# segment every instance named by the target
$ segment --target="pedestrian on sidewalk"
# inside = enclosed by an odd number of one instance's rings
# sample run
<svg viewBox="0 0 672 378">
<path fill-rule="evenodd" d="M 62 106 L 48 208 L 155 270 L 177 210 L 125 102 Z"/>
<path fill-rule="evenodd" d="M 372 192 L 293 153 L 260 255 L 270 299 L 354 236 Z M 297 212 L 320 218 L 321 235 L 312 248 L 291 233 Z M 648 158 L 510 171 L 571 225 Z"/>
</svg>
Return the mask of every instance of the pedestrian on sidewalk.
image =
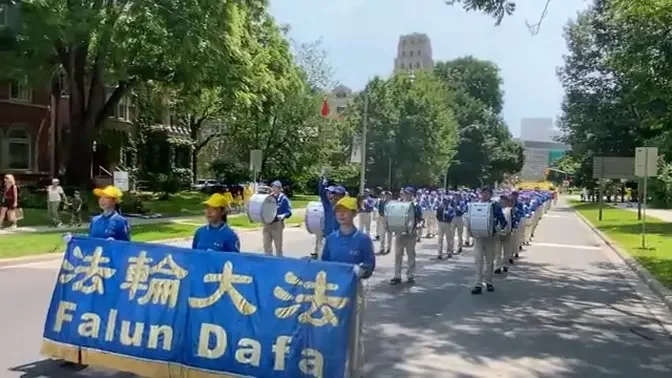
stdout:
<svg viewBox="0 0 672 378">
<path fill-rule="evenodd" d="M 17 226 L 19 206 L 18 202 L 19 196 L 19 191 L 14 176 L 10 174 L 6 174 L 4 177 L 4 188 L 2 200 L 0 207 L 0 228 L 3 228 L 5 219 L 10 223 L 10 229 L 17 229 Z"/>
<path fill-rule="evenodd" d="M 70 225 L 73 227 L 78 227 L 82 225 L 82 214 L 83 201 L 79 192 L 80 191 L 74 191 L 72 200 L 70 201 L 71 219 Z"/>
<path fill-rule="evenodd" d="M 47 197 L 47 206 L 48 214 L 51 220 L 51 227 L 61 227 L 62 223 L 60 217 L 60 211 L 62 203 L 67 204 L 67 198 L 62 187 L 60 183 L 59 179 L 53 177 L 51 185 L 46 187 Z"/>
</svg>

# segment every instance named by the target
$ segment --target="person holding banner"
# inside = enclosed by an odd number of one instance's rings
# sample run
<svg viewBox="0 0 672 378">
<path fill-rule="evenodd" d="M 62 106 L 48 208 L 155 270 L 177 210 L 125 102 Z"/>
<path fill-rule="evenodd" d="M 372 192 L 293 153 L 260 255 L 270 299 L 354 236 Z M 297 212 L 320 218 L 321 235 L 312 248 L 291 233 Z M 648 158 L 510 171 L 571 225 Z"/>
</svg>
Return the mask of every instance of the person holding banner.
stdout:
<svg viewBox="0 0 672 378">
<path fill-rule="evenodd" d="M 225 252 L 240 252 L 240 241 L 238 235 L 227 225 L 227 215 L 231 204 L 224 195 L 215 192 L 208 200 L 203 203 L 206 207 L 205 215 L 208 223 L 196 230 L 192 243 L 192 249 Z"/>
<path fill-rule="evenodd" d="M 354 224 L 354 219 L 361 205 L 359 204 L 357 198 L 346 196 L 338 201 L 334 207 L 337 221 L 339 225 L 339 229 L 327 236 L 322 253 L 322 261 L 327 261 L 354 264 L 353 271 L 358 277 L 366 279 L 372 275 L 376 265 L 375 260 L 373 241 L 369 235 L 357 229 Z"/>
<path fill-rule="evenodd" d="M 98 188 L 92 192 L 98 197 L 99 205 L 103 212 L 92 219 L 90 223 L 88 235 L 91 238 L 97 238 L 111 240 L 130 241 L 130 226 L 128 220 L 118 213 L 117 208 L 124 193 L 119 188 L 112 186 L 108 186 L 102 189 Z M 80 363 L 66 362 L 62 366 L 74 368 L 82 368 L 87 366 Z M 73 235 L 68 233 L 62 237 L 67 246 L 72 239 Z"/>
<path fill-rule="evenodd" d="M 276 256 L 283 257 L 283 234 L 285 226 L 284 220 L 292 216 L 292 211 L 291 204 L 287 196 L 282 191 L 282 182 L 275 180 L 271 185 L 271 195 L 277 200 L 277 211 L 275 221 L 269 224 L 264 225 L 263 230 L 263 241 L 264 251 L 266 255 L 271 256 L 273 255 L 273 243 L 275 246 Z"/>
</svg>

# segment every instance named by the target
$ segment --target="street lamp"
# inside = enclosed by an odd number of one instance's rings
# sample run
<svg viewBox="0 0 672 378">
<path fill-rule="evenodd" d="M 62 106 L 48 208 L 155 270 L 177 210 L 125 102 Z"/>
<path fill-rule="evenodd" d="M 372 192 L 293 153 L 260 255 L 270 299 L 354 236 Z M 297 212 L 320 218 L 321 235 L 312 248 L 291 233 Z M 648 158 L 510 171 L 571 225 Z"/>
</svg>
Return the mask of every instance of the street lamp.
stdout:
<svg viewBox="0 0 672 378">
<path fill-rule="evenodd" d="M 359 196 L 363 196 L 365 189 L 366 171 L 366 154 L 367 150 L 366 146 L 367 142 L 367 135 L 368 129 L 367 125 L 369 98 L 367 88 L 364 89 L 364 106 L 362 122 L 361 154 L 361 164 Z"/>
</svg>

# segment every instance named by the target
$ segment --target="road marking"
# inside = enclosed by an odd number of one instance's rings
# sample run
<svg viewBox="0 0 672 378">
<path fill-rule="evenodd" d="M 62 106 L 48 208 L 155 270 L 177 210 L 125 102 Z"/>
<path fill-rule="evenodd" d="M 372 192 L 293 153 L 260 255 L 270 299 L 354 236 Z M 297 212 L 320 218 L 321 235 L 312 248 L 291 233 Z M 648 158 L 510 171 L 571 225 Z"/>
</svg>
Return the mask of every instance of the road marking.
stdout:
<svg viewBox="0 0 672 378">
<path fill-rule="evenodd" d="M 534 243 L 533 241 L 532 246 L 537 247 L 535 246 L 548 247 L 562 248 L 577 249 L 596 250 L 600 250 L 601 248 L 600 246 L 578 245 L 565 244 L 547 243 Z"/>
</svg>

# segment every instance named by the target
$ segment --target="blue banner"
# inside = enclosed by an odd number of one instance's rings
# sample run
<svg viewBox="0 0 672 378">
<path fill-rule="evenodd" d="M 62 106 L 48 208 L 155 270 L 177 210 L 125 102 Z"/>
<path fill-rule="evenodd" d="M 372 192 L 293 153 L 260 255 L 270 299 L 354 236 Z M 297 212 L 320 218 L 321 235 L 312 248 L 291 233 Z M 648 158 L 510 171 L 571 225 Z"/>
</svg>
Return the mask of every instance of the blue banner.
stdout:
<svg viewBox="0 0 672 378">
<path fill-rule="evenodd" d="M 281 378 L 314 377 L 319 378 L 344 377 L 357 298 L 357 280 L 350 265 L 284 258 L 267 257 L 257 254 L 210 252 L 162 245 L 83 238 L 74 238 L 67 248 L 48 312 L 44 332 L 43 353 L 87 364 L 107 366 L 147 376 L 173 376 L 210 377 L 228 374 L 233 377 L 274 377 Z"/>
</svg>

